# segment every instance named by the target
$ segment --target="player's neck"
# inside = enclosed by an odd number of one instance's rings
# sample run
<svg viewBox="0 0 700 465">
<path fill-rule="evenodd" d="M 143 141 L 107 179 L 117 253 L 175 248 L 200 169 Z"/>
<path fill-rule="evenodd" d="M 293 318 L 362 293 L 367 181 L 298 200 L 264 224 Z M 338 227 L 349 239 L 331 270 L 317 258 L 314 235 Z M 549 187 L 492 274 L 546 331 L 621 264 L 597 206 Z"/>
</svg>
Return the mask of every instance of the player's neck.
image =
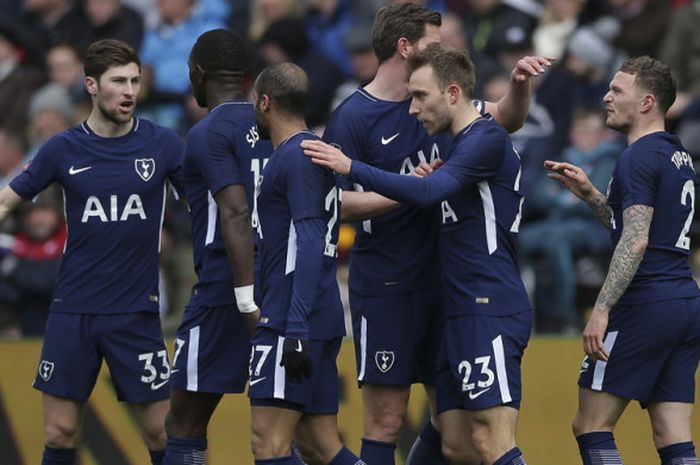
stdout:
<svg viewBox="0 0 700 465">
<path fill-rule="evenodd" d="M 450 127 L 450 132 L 453 137 L 477 119 L 481 117 L 481 115 L 470 103 L 464 102 L 456 110 L 456 115 L 453 119 L 452 124 Z"/>
<path fill-rule="evenodd" d="M 382 100 L 400 102 L 408 99 L 408 78 L 404 61 L 394 57 L 380 65 L 374 78 L 371 82 L 364 87 L 364 90 L 372 96 Z"/>
<path fill-rule="evenodd" d="M 638 121 L 633 125 L 632 125 L 627 133 L 627 141 L 629 145 L 633 144 L 638 139 L 647 135 L 657 132 L 665 131 L 665 123 L 663 119 L 656 119 L 642 120 L 644 119 Z"/>
<path fill-rule="evenodd" d="M 293 117 L 284 115 L 284 117 L 279 117 L 275 124 L 270 126 L 270 139 L 272 144 L 275 149 L 285 141 L 297 133 L 308 130 L 306 123 L 303 118 Z"/>
<path fill-rule="evenodd" d="M 209 111 L 223 103 L 235 101 L 240 102 L 245 101 L 245 95 L 239 83 L 218 83 L 215 88 L 207 88 L 207 106 Z"/>
<path fill-rule="evenodd" d="M 100 116 L 98 111 L 93 111 L 87 119 L 87 125 L 93 132 L 99 136 L 106 138 L 120 137 L 130 132 L 134 123 L 134 116 L 128 122 L 122 123 L 116 123 Z"/>
</svg>

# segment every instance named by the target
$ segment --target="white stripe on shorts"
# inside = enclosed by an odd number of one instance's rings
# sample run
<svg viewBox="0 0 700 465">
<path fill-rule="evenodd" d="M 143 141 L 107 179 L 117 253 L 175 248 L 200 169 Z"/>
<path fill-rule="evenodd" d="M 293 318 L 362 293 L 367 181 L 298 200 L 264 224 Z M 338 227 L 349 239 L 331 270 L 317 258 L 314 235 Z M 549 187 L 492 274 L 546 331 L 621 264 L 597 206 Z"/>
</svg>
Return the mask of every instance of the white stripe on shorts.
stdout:
<svg viewBox="0 0 700 465">
<path fill-rule="evenodd" d="M 277 399 L 285 399 L 285 392 L 286 372 L 284 367 L 280 366 L 280 363 L 282 358 L 284 342 L 285 338 L 279 335 L 276 349 L 274 381 L 274 390 L 273 397 Z"/>
<path fill-rule="evenodd" d="M 598 360 L 595 364 L 594 373 L 592 382 L 591 389 L 601 391 L 604 379 L 607 362 Z M 610 331 L 607 335 L 604 341 L 604 347 L 606 352 L 610 354 L 613 347 L 615 343 L 618 331 Z"/>
<path fill-rule="evenodd" d="M 364 380 L 366 364 L 367 352 L 367 321 L 365 317 L 361 317 L 360 334 L 360 371 L 358 375 L 358 381 L 362 381 Z"/>
<path fill-rule="evenodd" d="M 502 336 L 500 335 L 492 341 L 492 345 L 495 359 L 497 377 L 502 401 L 504 404 L 513 401 L 510 393 L 506 368 L 505 363 L 504 350 Z"/>
<path fill-rule="evenodd" d="M 189 332 L 188 350 L 187 357 L 187 390 L 195 392 L 198 390 L 198 357 L 200 326 L 196 326 L 191 328 Z"/>
</svg>

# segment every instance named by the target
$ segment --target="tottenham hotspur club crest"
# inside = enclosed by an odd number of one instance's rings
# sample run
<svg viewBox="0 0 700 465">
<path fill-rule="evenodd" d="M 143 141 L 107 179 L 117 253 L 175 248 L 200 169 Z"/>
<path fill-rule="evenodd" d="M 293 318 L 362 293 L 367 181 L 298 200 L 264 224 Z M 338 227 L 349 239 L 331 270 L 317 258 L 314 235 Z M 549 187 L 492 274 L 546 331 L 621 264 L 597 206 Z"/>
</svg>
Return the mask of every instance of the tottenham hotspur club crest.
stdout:
<svg viewBox="0 0 700 465">
<path fill-rule="evenodd" d="M 375 362 L 380 371 L 384 373 L 388 372 L 392 367 L 395 359 L 393 351 L 377 351 L 375 355 Z"/>
<path fill-rule="evenodd" d="M 155 160 L 152 158 L 135 159 L 135 169 L 140 178 L 144 181 L 149 181 L 153 175 L 155 170 Z"/>
<path fill-rule="evenodd" d="M 39 367 L 39 374 L 42 379 L 46 382 L 50 379 L 54 369 L 54 363 L 45 360 L 41 360 Z"/>
</svg>

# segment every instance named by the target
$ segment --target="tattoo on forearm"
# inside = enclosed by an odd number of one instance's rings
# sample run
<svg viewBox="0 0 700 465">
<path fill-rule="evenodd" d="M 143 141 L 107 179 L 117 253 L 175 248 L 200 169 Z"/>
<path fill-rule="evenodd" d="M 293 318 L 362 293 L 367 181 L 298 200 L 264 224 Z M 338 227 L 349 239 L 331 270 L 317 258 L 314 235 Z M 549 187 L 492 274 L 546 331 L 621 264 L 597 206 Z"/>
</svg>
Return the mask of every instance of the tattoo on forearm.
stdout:
<svg viewBox="0 0 700 465">
<path fill-rule="evenodd" d="M 623 216 L 623 228 L 622 235 L 614 252 L 606 278 L 596 302 L 596 306 L 600 305 L 609 308 L 615 305 L 627 288 L 635 275 L 645 252 L 649 229 L 653 214 L 653 207 L 642 205 L 634 205 L 625 209 Z"/>
<path fill-rule="evenodd" d="M 597 195 L 590 201 L 588 203 L 594 214 L 596 218 L 606 229 L 611 230 L 612 228 L 612 222 L 613 212 L 611 208 L 608 204 L 605 196 L 601 194 Z"/>
</svg>

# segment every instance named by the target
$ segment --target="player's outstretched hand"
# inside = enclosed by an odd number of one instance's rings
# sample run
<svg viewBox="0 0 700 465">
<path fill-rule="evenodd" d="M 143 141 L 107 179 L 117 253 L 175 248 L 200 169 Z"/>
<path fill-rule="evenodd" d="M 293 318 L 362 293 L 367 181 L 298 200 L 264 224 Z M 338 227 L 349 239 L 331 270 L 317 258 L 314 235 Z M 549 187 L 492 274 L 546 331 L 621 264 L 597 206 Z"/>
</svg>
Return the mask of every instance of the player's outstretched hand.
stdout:
<svg viewBox="0 0 700 465">
<path fill-rule="evenodd" d="M 608 311 L 595 306 L 583 332 L 583 344 L 586 355 L 595 360 L 607 361 L 609 355 L 604 346 L 604 336 L 608 323 Z"/>
<path fill-rule="evenodd" d="M 243 320 L 247 330 L 251 337 L 255 335 L 257 324 L 259 320 L 260 316 L 260 311 L 261 310 L 257 309 L 253 312 L 247 313 L 241 313 Z"/>
<path fill-rule="evenodd" d="M 313 162 L 329 169 L 338 174 L 345 175 L 349 175 L 351 164 L 351 159 L 346 156 L 336 147 L 319 140 L 303 140 L 300 145 L 306 155 L 312 158 Z"/>
<path fill-rule="evenodd" d="M 439 158 L 430 163 L 424 162 L 420 162 L 419 166 L 416 168 L 414 170 L 411 174 L 418 177 L 424 177 L 431 173 L 437 169 L 445 163 Z"/>
<path fill-rule="evenodd" d="M 560 182 L 566 186 L 570 191 L 580 199 L 587 202 L 596 190 L 583 170 L 575 165 L 569 163 L 546 160 L 544 163 L 544 167 L 551 172 L 547 174 L 547 176 Z"/>
<path fill-rule="evenodd" d="M 523 83 L 527 81 L 532 77 L 538 76 L 544 73 L 548 67 L 550 67 L 555 60 L 553 57 L 529 56 L 525 56 L 518 61 L 511 74 L 511 79 L 517 82 Z"/>
<path fill-rule="evenodd" d="M 303 339 L 285 338 L 283 346 L 283 351 L 282 358 L 279 365 L 285 367 L 286 376 L 291 382 L 300 383 L 311 376 L 313 369 L 310 353 L 309 341 Z"/>
</svg>

